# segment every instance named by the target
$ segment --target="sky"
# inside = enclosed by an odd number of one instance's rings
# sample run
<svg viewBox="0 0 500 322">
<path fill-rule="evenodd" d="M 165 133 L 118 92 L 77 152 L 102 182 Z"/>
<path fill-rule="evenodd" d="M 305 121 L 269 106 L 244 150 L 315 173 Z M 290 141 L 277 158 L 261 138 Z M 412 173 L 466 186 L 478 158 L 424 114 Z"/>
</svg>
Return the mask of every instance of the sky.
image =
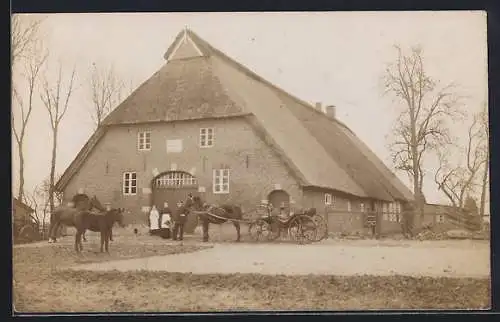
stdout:
<svg viewBox="0 0 500 322">
<path fill-rule="evenodd" d="M 69 77 L 72 67 L 76 68 L 76 89 L 69 102 L 69 109 L 61 124 L 56 171 L 61 174 L 71 162 L 95 129 L 90 114 L 89 70 L 93 63 L 106 67 L 113 65 L 117 73 L 129 84 L 137 86 L 146 80 L 165 63 L 163 55 L 181 29 L 188 27 L 214 46 L 268 80 L 301 99 L 312 103 L 321 102 L 326 105 L 335 105 L 337 117 L 349 127 L 392 169 L 386 137 L 396 116 L 395 103 L 391 97 L 382 95 L 381 78 L 387 65 L 396 58 L 395 43 L 406 49 L 419 44 L 422 48 L 427 72 L 442 83 L 456 82 L 466 108 L 470 111 L 477 110 L 487 98 L 487 59 L 486 16 L 485 12 L 361 12 L 245 13 L 203 13 L 55 14 L 45 15 L 42 32 L 44 45 L 50 52 L 46 72 L 49 78 L 56 76 L 58 61 L 64 65 L 63 76 Z M 36 96 L 32 122 L 29 126 L 25 146 L 26 161 L 25 188 L 30 191 L 50 174 L 51 138 L 48 114 Z M 423 190 L 429 203 L 447 202 L 443 194 L 437 190 L 432 174 L 436 165 L 429 161 Z M 17 188 L 17 150 L 13 146 L 13 184 Z M 460 138 L 467 129 L 466 119 L 463 124 L 454 124 L 453 132 Z M 411 188 L 406 174 L 397 173 L 401 180 Z"/>
</svg>

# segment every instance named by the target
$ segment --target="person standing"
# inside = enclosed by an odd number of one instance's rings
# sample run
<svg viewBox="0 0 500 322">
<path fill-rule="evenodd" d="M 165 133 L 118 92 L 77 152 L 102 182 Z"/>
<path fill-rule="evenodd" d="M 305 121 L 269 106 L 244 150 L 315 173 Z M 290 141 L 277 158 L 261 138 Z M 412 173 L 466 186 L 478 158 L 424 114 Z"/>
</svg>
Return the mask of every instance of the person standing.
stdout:
<svg viewBox="0 0 500 322">
<path fill-rule="evenodd" d="M 183 240 L 184 226 L 187 220 L 187 214 L 188 210 L 187 208 L 181 200 L 177 204 L 177 209 L 175 213 L 174 220 L 173 236 L 173 240 Z"/>
<path fill-rule="evenodd" d="M 160 225 L 160 216 L 158 211 L 155 205 L 153 205 L 149 215 L 149 219 L 150 235 L 157 235 L 159 231 Z"/>
<path fill-rule="evenodd" d="M 160 215 L 160 223 L 161 221 L 160 230 L 160 236 L 165 239 L 167 239 L 171 237 L 171 211 L 169 207 L 167 202 L 166 201 Z"/>
</svg>

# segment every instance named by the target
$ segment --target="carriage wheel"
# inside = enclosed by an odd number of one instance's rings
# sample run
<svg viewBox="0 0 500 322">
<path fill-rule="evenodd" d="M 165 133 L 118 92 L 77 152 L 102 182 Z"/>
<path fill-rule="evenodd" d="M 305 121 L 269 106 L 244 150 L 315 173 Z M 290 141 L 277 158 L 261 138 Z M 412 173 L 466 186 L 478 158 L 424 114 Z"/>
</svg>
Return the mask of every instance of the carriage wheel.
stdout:
<svg viewBox="0 0 500 322">
<path fill-rule="evenodd" d="M 327 226 L 326 221 L 321 215 L 315 215 L 311 217 L 317 227 L 317 233 L 315 241 L 318 242 L 326 238 L 328 234 L 328 230 Z"/>
<path fill-rule="evenodd" d="M 249 225 L 249 233 L 251 238 L 255 241 L 259 241 L 268 240 L 271 233 L 271 228 L 269 224 L 265 221 L 261 219 L 259 219 Z"/>
<path fill-rule="evenodd" d="M 22 227 L 19 233 L 19 235 L 22 240 L 29 241 L 34 241 L 37 239 L 37 235 L 35 231 L 32 226 L 28 225 L 26 225 Z"/>
<path fill-rule="evenodd" d="M 314 242 L 318 233 L 316 224 L 311 217 L 304 215 L 299 215 L 291 220 L 288 227 L 289 236 L 299 244 L 304 244 Z"/>
</svg>

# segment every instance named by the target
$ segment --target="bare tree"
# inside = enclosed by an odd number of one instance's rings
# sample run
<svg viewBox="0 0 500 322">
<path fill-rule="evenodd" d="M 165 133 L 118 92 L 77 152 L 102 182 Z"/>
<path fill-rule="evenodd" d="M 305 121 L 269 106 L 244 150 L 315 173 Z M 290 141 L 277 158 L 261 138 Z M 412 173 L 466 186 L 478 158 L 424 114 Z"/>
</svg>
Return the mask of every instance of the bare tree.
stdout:
<svg viewBox="0 0 500 322">
<path fill-rule="evenodd" d="M 38 39 L 39 34 L 40 26 L 44 19 L 35 19 L 31 17 L 24 17 L 17 14 L 12 16 L 11 23 L 11 62 L 12 66 L 16 65 L 21 59 L 25 57 L 26 53 L 30 50 L 31 45 Z"/>
<path fill-rule="evenodd" d="M 104 119 L 112 110 L 116 106 L 121 102 L 124 95 L 125 88 L 125 84 L 117 75 L 113 67 L 104 68 L 97 66 L 94 62 L 90 79 L 90 92 L 92 100 L 92 107 L 91 116 L 97 129 L 99 127 Z"/>
<path fill-rule="evenodd" d="M 486 195 L 489 179 L 489 135 L 488 112 L 487 106 L 485 103 L 483 109 L 480 113 L 479 118 L 480 122 L 483 133 L 482 140 L 483 138 L 483 144 L 482 149 L 483 147 L 484 167 L 483 174 L 481 182 L 481 191 L 480 198 L 479 213 L 481 217 L 485 214 Z"/>
<path fill-rule="evenodd" d="M 48 177 L 35 187 L 31 193 L 26 193 L 26 204 L 30 206 L 34 211 L 32 218 L 38 225 L 42 232 L 45 234 L 47 226 L 47 221 L 50 217 L 50 202 L 49 198 L 50 194 L 50 177 Z M 56 197 L 58 204 L 62 204 L 62 199 L 56 195 Z M 60 178 L 60 175 L 56 175 L 56 178 Z M 43 238 L 48 237 L 44 235 Z"/>
<path fill-rule="evenodd" d="M 395 168 L 408 174 L 413 183 L 413 191 L 421 214 L 423 214 L 423 204 L 425 200 L 423 193 L 423 188 L 425 173 L 423 168 L 425 158 L 430 152 L 451 142 L 447 121 L 460 115 L 459 98 L 455 95 L 453 84 L 442 86 L 427 73 L 425 69 L 422 50 L 418 47 L 412 48 L 409 54 L 405 54 L 400 47 L 396 46 L 398 56 L 395 62 L 387 66 L 383 79 L 385 94 L 392 94 L 401 107 L 394 124 L 389 146 L 391 151 L 391 155 Z"/>
<path fill-rule="evenodd" d="M 57 156 L 57 143 L 59 126 L 69 107 L 69 102 L 74 90 L 74 84 L 76 67 L 74 67 L 67 84 L 64 84 L 63 75 L 63 64 L 59 62 L 58 76 L 54 84 L 50 84 L 46 74 L 42 83 L 42 87 L 41 98 L 49 115 L 53 139 L 50 175 L 49 180 L 49 204 L 51 213 L 54 209 L 54 195 L 55 173 L 55 168 Z"/>
<path fill-rule="evenodd" d="M 27 128 L 34 105 L 34 95 L 37 88 L 39 73 L 47 58 L 47 51 L 43 50 L 39 42 L 39 46 L 35 46 L 29 50 L 30 54 L 24 61 L 24 71 L 22 75 L 27 84 L 26 89 L 27 93 L 21 94 L 21 90 L 18 88 L 19 84 L 13 83 L 13 91 L 14 101 L 19 109 L 13 109 L 11 116 L 11 126 L 18 149 L 19 167 L 19 182 L 18 199 L 23 202 L 24 198 L 24 166 L 25 168 L 24 147 L 25 137 Z"/>
<path fill-rule="evenodd" d="M 435 181 L 439 189 L 445 194 L 455 207 L 463 208 L 468 195 L 474 195 L 478 184 L 478 174 L 487 162 L 487 132 L 485 132 L 482 120 L 482 113 L 473 115 L 473 119 L 468 129 L 468 133 L 466 145 L 463 152 L 464 160 L 461 164 L 451 165 L 446 156 L 450 153 L 448 148 L 444 151 L 438 152 L 439 160 L 439 166 L 435 174 Z"/>
</svg>

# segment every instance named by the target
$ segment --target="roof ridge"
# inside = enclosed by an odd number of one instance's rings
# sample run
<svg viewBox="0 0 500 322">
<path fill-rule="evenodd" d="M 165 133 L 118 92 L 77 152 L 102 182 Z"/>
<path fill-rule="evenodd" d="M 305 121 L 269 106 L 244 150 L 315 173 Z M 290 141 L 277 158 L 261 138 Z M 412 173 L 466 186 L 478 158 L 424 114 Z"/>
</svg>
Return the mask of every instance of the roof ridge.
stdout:
<svg viewBox="0 0 500 322">
<path fill-rule="evenodd" d="M 344 127 L 355 135 L 356 135 L 346 124 L 335 118 L 331 118 L 321 111 L 319 111 L 311 104 L 306 101 L 299 98 L 259 75 L 248 67 L 244 65 L 215 47 L 201 37 L 192 30 L 187 28 L 187 33 L 194 37 L 193 41 L 199 42 L 202 44 L 199 44 L 210 52 L 212 52 L 218 55 L 236 65 L 237 68 L 241 70 L 241 69 L 255 79 L 276 90 L 281 94 L 283 94 L 305 107 L 310 109 L 326 118 L 330 120 L 338 123 Z M 180 37 L 181 32 L 178 37 Z"/>
</svg>

